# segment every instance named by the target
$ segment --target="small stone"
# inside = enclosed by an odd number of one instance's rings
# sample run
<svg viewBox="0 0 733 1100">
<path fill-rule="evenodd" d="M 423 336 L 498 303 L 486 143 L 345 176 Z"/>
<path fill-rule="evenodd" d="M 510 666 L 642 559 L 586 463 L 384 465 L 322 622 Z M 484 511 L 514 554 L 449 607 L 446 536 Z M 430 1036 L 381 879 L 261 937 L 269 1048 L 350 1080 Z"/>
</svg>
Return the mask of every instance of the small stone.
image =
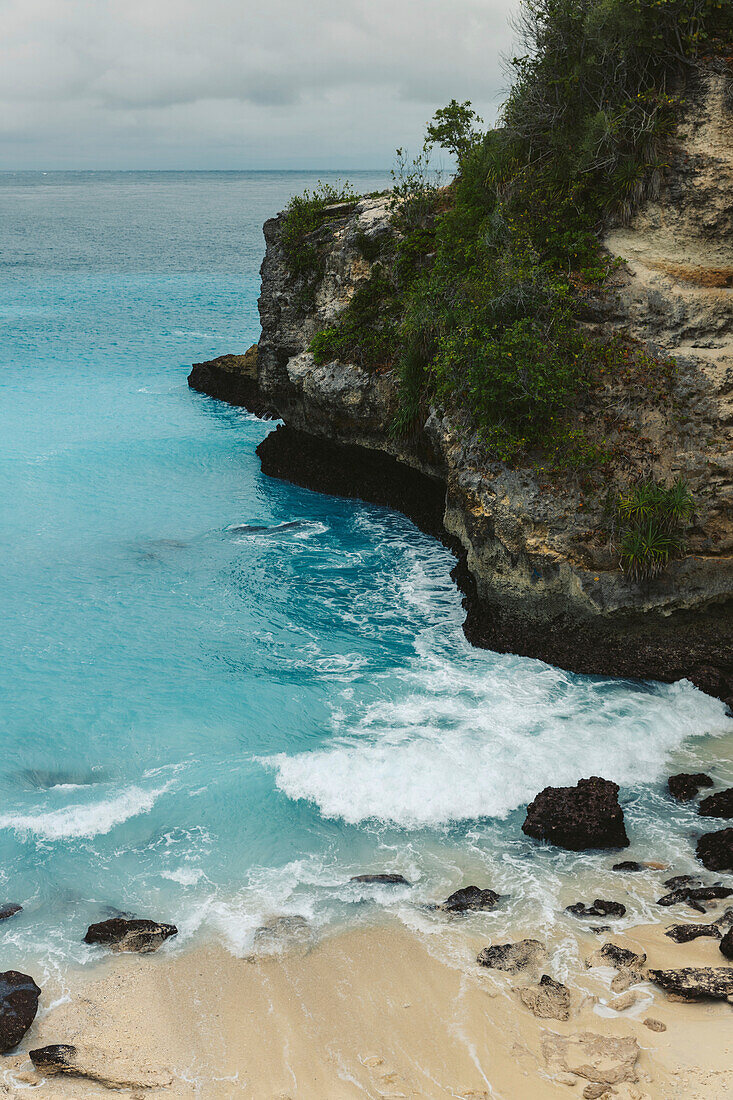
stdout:
<svg viewBox="0 0 733 1100">
<path fill-rule="evenodd" d="M 481 950 L 477 958 L 477 964 L 490 968 L 513 973 L 537 963 L 547 955 L 544 947 L 539 941 L 532 939 L 525 939 L 514 943 L 488 946 Z"/>
<path fill-rule="evenodd" d="M 275 953 L 287 950 L 302 949 L 307 949 L 312 941 L 312 931 L 306 919 L 299 914 L 277 916 L 270 919 L 257 928 L 254 933 L 253 944 L 257 951 L 263 953 Z"/>
<path fill-rule="evenodd" d="M 611 1008 L 618 1012 L 624 1011 L 634 1006 L 639 1001 L 639 992 L 631 989 L 630 989 L 615 998 L 611 1003 Z"/>
<path fill-rule="evenodd" d="M 411 886 L 411 884 L 403 875 L 394 873 L 377 873 L 375 874 L 366 874 L 354 876 L 349 880 L 352 882 L 366 884 L 401 885 Z"/>
<path fill-rule="evenodd" d="M 641 971 L 631 967 L 620 969 L 611 982 L 611 990 L 616 993 L 622 993 L 629 989 L 631 986 L 639 984 L 645 981 L 645 974 Z"/>
<path fill-rule="evenodd" d="M 570 1072 L 591 1082 L 608 1086 L 636 1079 L 636 1063 L 640 1052 L 638 1042 L 632 1037 L 617 1038 L 588 1032 L 570 1036 L 547 1032 L 541 1040 L 543 1056 L 551 1072 Z"/>
<path fill-rule="evenodd" d="M 655 1018 L 651 1017 L 646 1017 L 643 1021 L 644 1025 L 650 1030 L 656 1032 L 663 1032 L 667 1030 L 667 1025 Z"/>
<path fill-rule="evenodd" d="M 695 797 L 701 788 L 708 788 L 713 786 L 713 779 L 705 773 L 680 773 L 668 778 L 668 788 L 671 796 L 680 801 L 688 801 Z"/>
</svg>

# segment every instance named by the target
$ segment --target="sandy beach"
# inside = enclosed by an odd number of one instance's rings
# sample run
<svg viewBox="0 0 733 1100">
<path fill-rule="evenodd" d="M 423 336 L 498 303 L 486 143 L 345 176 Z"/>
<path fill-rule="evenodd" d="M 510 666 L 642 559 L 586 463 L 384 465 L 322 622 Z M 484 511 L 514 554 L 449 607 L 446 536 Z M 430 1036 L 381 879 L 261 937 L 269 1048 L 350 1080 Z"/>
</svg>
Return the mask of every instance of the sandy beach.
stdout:
<svg viewBox="0 0 733 1100">
<path fill-rule="evenodd" d="M 572 995 L 569 1020 L 537 1018 L 521 1001 L 517 988 L 536 985 L 541 972 L 559 973 L 567 944 L 548 944 L 550 958 L 515 975 L 479 967 L 473 959 L 483 943 L 456 920 L 448 938 L 435 941 L 395 923 L 361 928 L 265 957 L 235 958 L 218 945 L 170 954 L 116 956 L 68 975 L 68 996 L 52 1010 L 41 1013 L 22 1044 L 23 1052 L 50 1043 L 75 1043 L 107 1083 L 36 1074 L 25 1052 L 3 1059 L 4 1096 L 93 1097 L 110 1095 L 109 1084 L 130 1096 L 334 1100 L 353 1098 L 545 1098 L 584 1096 L 660 1100 L 733 1097 L 733 1033 L 729 1003 L 676 1003 L 648 982 L 635 986 L 637 1003 L 621 1012 L 611 1008 L 613 969 L 570 964 L 564 980 Z M 665 936 L 662 924 L 642 926 L 620 935 L 582 933 L 579 938 L 580 960 L 608 940 L 647 954 L 650 967 L 726 965 L 713 938 L 677 945 Z M 614 1057 L 601 1059 L 588 1076 L 563 1069 L 552 1056 L 554 1038 L 585 1034 L 637 1041 L 639 1055 L 628 1074 L 605 1089 L 596 1078 L 616 1074 Z M 643 1022 L 651 1018 L 666 1030 L 652 1030 Z M 46 1005 L 54 999 L 50 990 L 43 993 Z"/>
</svg>

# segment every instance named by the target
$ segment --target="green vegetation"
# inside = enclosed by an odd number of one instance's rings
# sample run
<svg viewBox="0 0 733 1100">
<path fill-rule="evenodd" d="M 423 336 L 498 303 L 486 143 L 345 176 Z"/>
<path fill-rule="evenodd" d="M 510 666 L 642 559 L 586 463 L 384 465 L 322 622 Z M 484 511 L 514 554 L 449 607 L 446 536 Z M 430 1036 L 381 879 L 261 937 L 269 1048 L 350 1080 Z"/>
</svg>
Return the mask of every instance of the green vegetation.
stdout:
<svg viewBox="0 0 733 1100">
<path fill-rule="evenodd" d="M 640 581 L 654 578 L 665 568 L 671 558 L 684 554 L 686 547 L 684 532 L 694 514 L 694 503 L 687 485 L 679 478 L 671 487 L 666 488 L 651 480 L 641 481 L 616 499 L 614 513 L 616 536 L 619 548 L 622 568 L 633 580 Z"/>
<path fill-rule="evenodd" d="M 332 207 L 346 203 L 355 203 L 358 198 L 347 182 L 336 186 L 319 181 L 315 189 L 293 197 L 286 208 L 281 240 L 288 269 L 292 277 L 302 281 L 301 306 L 306 309 L 311 304 L 314 290 L 323 273 L 325 240 L 316 233 L 332 216 Z"/>
</svg>

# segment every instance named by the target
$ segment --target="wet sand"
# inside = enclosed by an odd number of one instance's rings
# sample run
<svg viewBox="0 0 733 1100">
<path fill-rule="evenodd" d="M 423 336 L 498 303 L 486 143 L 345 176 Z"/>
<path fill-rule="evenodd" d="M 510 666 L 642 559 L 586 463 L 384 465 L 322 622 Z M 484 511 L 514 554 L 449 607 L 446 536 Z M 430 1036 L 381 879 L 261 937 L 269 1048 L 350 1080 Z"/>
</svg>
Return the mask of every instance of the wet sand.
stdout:
<svg viewBox="0 0 733 1100">
<path fill-rule="evenodd" d="M 733 1097 L 733 1006 L 726 1003 L 679 1003 L 648 983 L 638 987 L 642 1001 L 622 1013 L 609 1010 L 611 970 L 578 966 L 564 978 L 573 995 L 570 1020 L 538 1019 L 521 1003 L 516 987 L 534 984 L 542 971 L 557 975 L 557 951 L 537 970 L 512 975 L 483 968 L 471 961 L 484 942 L 456 923 L 452 936 L 464 945 L 459 957 L 437 939 L 413 933 L 396 923 L 342 932 L 314 945 L 260 958 L 238 959 L 217 945 L 149 956 L 113 956 L 97 965 L 67 974 L 68 1000 L 40 1015 L 22 1044 L 23 1051 L 50 1043 L 94 1044 L 101 1065 L 128 1082 L 127 1096 L 331 1100 L 353 1098 L 498 1098 L 516 1100 L 582 1096 L 588 1079 L 560 1073 L 543 1057 L 542 1042 L 552 1033 L 566 1037 L 587 1031 L 606 1036 L 636 1038 L 640 1048 L 635 1081 L 618 1082 L 607 1095 L 629 1100 Z M 606 940 L 647 952 L 650 966 L 726 965 L 715 940 L 703 939 L 679 945 L 664 937 L 664 924 L 638 927 L 623 935 L 580 935 L 582 958 Z M 43 1077 L 33 1073 L 27 1054 L 19 1052 L 3 1060 L 5 1096 L 63 1098 L 113 1096 L 107 1087 L 77 1078 Z M 654 1033 L 642 1021 L 649 1016 L 664 1023 L 667 1030 Z M 46 1004 L 53 1000 L 51 990 L 43 992 Z"/>
</svg>

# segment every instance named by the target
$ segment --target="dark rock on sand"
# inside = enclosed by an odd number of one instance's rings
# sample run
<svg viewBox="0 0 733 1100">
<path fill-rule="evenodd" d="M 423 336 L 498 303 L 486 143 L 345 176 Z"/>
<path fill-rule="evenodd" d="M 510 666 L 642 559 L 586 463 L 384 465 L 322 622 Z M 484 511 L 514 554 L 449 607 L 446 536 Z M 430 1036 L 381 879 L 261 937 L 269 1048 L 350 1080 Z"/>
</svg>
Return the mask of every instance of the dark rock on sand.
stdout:
<svg viewBox="0 0 733 1100">
<path fill-rule="evenodd" d="M 30 976 L 13 970 L 0 973 L 0 1053 L 5 1053 L 18 1045 L 30 1027 L 36 1015 L 41 990 Z"/>
<path fill-rule="evenodd" d="M 458 912 L 485 910 L 493 910 L 502 896 L 490 889 L 481 889 L 472 885 L 454 892 L 442 903 L 438 907 L 441 911 Z"/>
<path fill-rule="evenodd" d="M 611 942 L 607 942 L 590 956 L 587 963 L 588 966 L 611 966 L 619 970 L 630 968 L 641 970 L 646 962 L 646 955 L 637 953 L 629 949 L 621 947 Z"/>
<path fill-rule="evenodd" d="M 352 882 L 368 884 L 404 885 L 409 886 L 412 884 L 400 874 L 388 873 L 378 873 L 376 874 L 367 874 L 354 876 L 349 880 Z"/>
<path fill-rule="evenodd" d="M 609 901 L 601 899 L 595 899 L 591 906 L 587 906 L 583 903 L 579 902 L 566 907 L 566 911 L 578 916 L 587 917 L 623 917 L 627 911 L 623 904 L 613 901 Z"/>
<path fill-rule="evenodd" d="M 708 924 L 678 924 L 670 926 L 665 932 L 665 935 L 677 943 L 686 943 L 701 937 L 707 937 L 720 939 L 722 935 L 720 927 L 715 923 Z"/>
<path fill-rule="evenodd" d="M 727 789 L 708 796 L 701 801 L 698 810 L 698 815 L 712 817 L 729 818 L 733 817 L 733 788 Z"/>
<path fill-rule="evenodd" d="M 61 1075 L 85 1078 L 112 1090 L 127 1089 L 144 1090 L 165 1088 L 173 1083 L 173 1073 L 167 1069 L 152 1068 L 131 1060 L 116 1050 L 107 1048 L 103 1049 L 86 1043 L 74 1044 L 54 1044 L 31 1050 L 29 1056 L 35 1069 L 47 1076 Z"/>
<path fill-rule="evenodd" d="M 133 952 L 148 953 L 156 951 L 167 938 L 177 935 L 178 930 L 175 925 L 144 919 L 113 918 L 89 926 L 84 938 L 84 943 L 105 945 L 117 952 Z"/>
<path fill-rule="evenodd" d="M 686 904 L 697 911 L 704 914 L 706 910 L 702 902 L 723 899 L 733 896 L 733 889 L 716 885 L 709 887 L 695 887 L 683 886 L 658 899 L 657 904 L 667 907 L 677 904 Z"/>
<path fill-rule="evenodd" d="M 514 973 L 538 962 L 547 955 L 543 944 L 533 939 L 524 939 L 516 943 L 488 946 L 481 950 L 477 958 L 479 965 L 508 972 Z"/>
<path fill-rule="evenodd" d="M 613 865 L 611 870 L 619 872 L 640 872 L 646 869 L 645 868 L 644 864 L 636 861 L 629 860 L 627 861 L 622 861 Z"/>
<path fill-rule="evenodd" d="M 578 851 L 587 849 L 628 847 L 629 843 L 625 828 L 623 812 L 618 802 L 619 786 L 615 783 L 595 776 L 580 780 L 575 787 L 547 787 L 529 804 L 526 819 L 522 827 L 524 833 L 534 839 L 545 840 L 570 850 Z"/>
<path fill-rule="evenodd" d="M 702 885 L 702 879 L 689 875 L 676 875 L 664 881 L 663 885 L 667 886 L 670 890 L 674 890 L 684 885 L 691 887 Z"/>
<path fill-rule="evenodd" d="M 694 798 L 701 788 L 708 788 L 713 786 L 713 779 L 705 773 L 680 773 L 668 778 L 668 788 L 671 795 L 679 801 L 688 801 Z"/>
<path fill-rule="evenodd" d="M 708 870 L 725 871 L 733 871 L 733 828 L 730 827 L 716 832 L 705 834 L 699 839 L 696 850 L 697 857 Z"/>
<path fill-rule="evenodd" d="M 0 921 L 7 919 L 16 914 L 22 911 L 23 907 L 19 904 L 10 903 L 0 907 Z"/>
<path fill-rule="evenodd" d="M 723 936 L 719 945 L 721 953 L 729 960 L 733 960 L 733 926 Z"/>
<path fill-rule="evenodd" d="M 687 1000 L 707 999 L 726 1000 L 733 997 L 733 967 L 689 967 L 685 968 L 665 970 L 655 969 L 648 970 L 648 977 L 663 988 L 668 994 Z"/>
</svg>

